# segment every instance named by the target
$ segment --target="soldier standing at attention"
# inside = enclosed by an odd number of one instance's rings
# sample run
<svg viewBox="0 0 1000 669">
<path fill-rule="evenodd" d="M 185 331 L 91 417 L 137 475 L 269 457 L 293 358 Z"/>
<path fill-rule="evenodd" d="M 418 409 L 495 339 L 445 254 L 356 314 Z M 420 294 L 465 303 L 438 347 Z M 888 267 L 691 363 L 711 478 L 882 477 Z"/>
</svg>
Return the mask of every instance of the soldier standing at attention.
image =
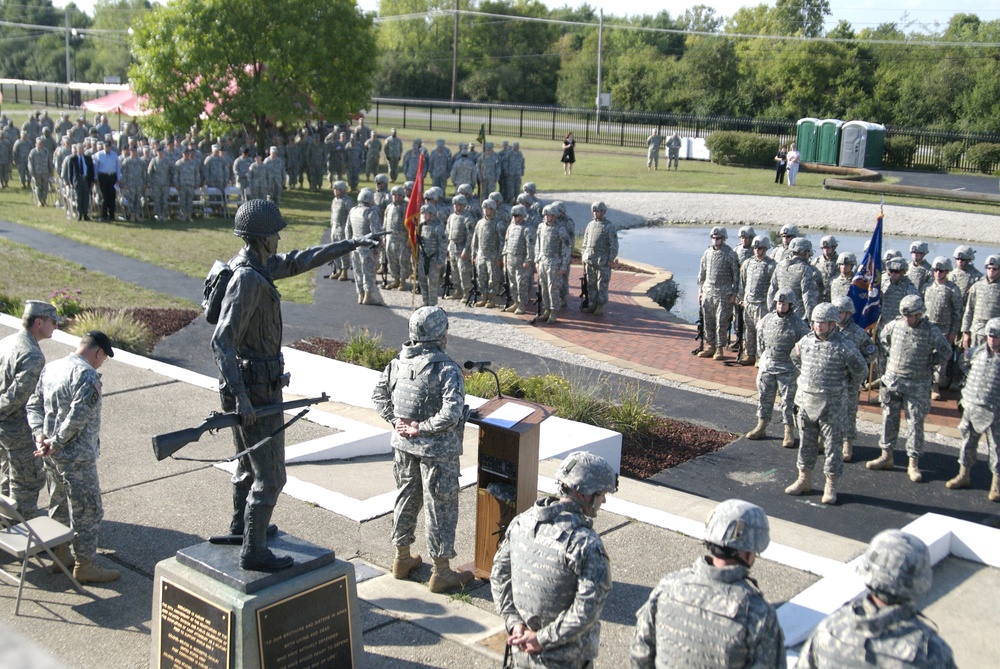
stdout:
<svg viewBox="0 0 1000 669">
<path fill-rule="evenodd" d="M 261 199 L 268 199 L 268 182 L 269 178 L 267 165 L 264 165 L 262 154 L 257 153 L 254 158 L 254 163 L 249 167 L 248 174 L 248 187 L 246 193 L 246 200 Z"/>
<path fill-rule="evenodd" d="M 616 226 L 604 218 L 608 207 L 602 200 L 591 204 L 593 218 L 586 227 L 582 243 L 581 254 L 590 303 L 584 311 L 598 315 L 602 315 L 608 299 L 608 289 L 610 281 L 612 264 L 618 255 L 619 243 Z"/>
<path fill-rule="evenodd" d="M 452 280 L 456 287 L 453 293 L 444 298 L 462 301 L 471 292 L 472 274 L 472 249 L 471 245 L 477 221 L 469 213 L 467 196 L 460 193 L 452 198 L 454 212 L 449 216 L 446 228 L 448 239 L 448 252 L 451 265 Z"/>
<path fill-rule="evenodd" d="M 541 499 L 511 522 L 495 556 L 490 581 L 494 602 L 509 634 L 507 645 L 511 648 L 514 666 L 519 668 L 556 667 L 592 667 L 599 651 L 601 612 L 612 587 L 610 561 L 601 539 L 592 524 L 608 494 L 618 491 L 618 476 L 606 460 L 586 451 L 570 453 L 557 470 L 558 496 Z"/>
<path fill-rule="evenodd" d="M 389 169 L 389 175 L 392 182 L 395 183 L 399 172 L 399 166 L 403 151 L 401 141 L 397 134 L 397 130 L 392 128 L 390 136 L 386 139 L 384 147 L 384 152 Z"/>
<path fill-rule="evenodd" d="M 539 287 L 542 298 L 542 309 L 538 319 L 550 323 L 555 323 L 561 303 L 560 291 L 564 275 L 568 272 L 571 260 L 572 242 L 566 229 L 556 223 L 557 211 L 554 204 L 549 204 L 543 208 L 544 225 L 539 226 L 536 241 L 535 258 L 537 263 Z"/>
<path fill-rule="evenodd" d="M 345 160 L 347 176 L 347 181 L 352 192 L 357 192 L 361 173 L 365 160 L 365 149 L 362 140 L 353 134 L 345 145 Z"/>
<path fill-rule="evenodd" d="M 366 246 L 355 249 L 351 256 L 351 263 L 358 295 L 358 304 L 379 306 L 384 305 L 377 285 L 376 276 L 378 245 L 377 243 L 371 247 Z M 378 211 L 374 206 L 374 192 L 367 187 L 359 193 L 357 205 L 348 213 L 346 236 L 354 238 L 381 232 L 382 224 Z"/>
<path fill-rule="evenodd" d="M 944 364 L 951 353 L 951 348 L 941 331 L 924 317 L 925 305 L 920 296 L 908 295 L 902 299 L 899 308 L 901 316 L 886 325 L 879 334 L 879 344 L 887 359 L 885 372 L 882 376 L 879 398 L 882 405 L 883 427 L 879 445 L 882 451 L 880 457 L 865 464 L 869 470 L 893 470 L 893 448 L 899 432 L 901 410 L 905 409 L 909 426 L 906 448 L 908 459 L 908 478 L 914 482 L 923 481 L 918 462 L 924 446 L 924 420 L 930 408 L 930 395 L 932 372 L 935 366 Z"/>
<path fill-rule="evenodd" d="M 279 154 L 279 148 L 276 146 L 271 146 L 269 150 L 269 157 L 263 161 L 266 172 L 267 180 L 267 193 L 270 200 L 280 207 L 280 199 L 284 188 L 286 173 L 284 161 Z"/>
<path fill-rule="evenodd" d="M 786 224 L 781 227 L 779 235 L 782 241 L 782 245 L 773 249 L 769 254 L 778 264 L 791 254 L 790 245 L 793 239 L 797 238 L 799 234 L 797 226 L 793 224 Z"/>
<path fill-rule="evenodd" d="M 950 260 L 943 256 L 937 256 L 932 264 L 933 281 L 926 284 L 924 291 L 924 299 L 927 311 L 926 316 L 929 322 L 937 327 L 945 336 L 953 351 L 960 344 L 961 324 L 964 304 L 960 288 L 947 278 L 951 268 Z M 932 379 L 931 392 L 931 400 L 941 400 L 940 389 L 948 387 L 950 376 L 954 371 L 949 369 L 953 363 L 951 358 L 945 364 L 935 367 Z"/>
<path fill-rule="evenodd" d="M 858 564 L 857 571 L 865 586 L 865 591 L 820 622 L 801 649 L 797 669 L 827 669 L 881 667 L 936 669 L 956 669 L 952 650 L 917 609 L 916 601 L 931 589 L 933 574 L 929 549 L 919 538 L 891 528 L 876 535 Z"/>
<path fill-rule="evenodd" d="M 821 249 L 821 255 L 813 260 L 811 264 L 818 272 L 822 282 L 818 287 L 820 293 L 819 300 L 826 302 L 831 302 L 831 287 L 832 281 L 838 274 L 837 255 L 838 241 L 834 236 L 823 236 L 820 243 Z"/>
<path fill-rule="evenodd" d="M 831 282 L 830 289 L 831 302 L 837 298 L 847 296 L 853 281 L 854 269 L 857 263 L 855 255 L 849 252 L 839 254 L 837 262 L 839 273 Z"/>
<path fill-rule="evenodd" d="M 867 364 L 873 359 L 877 348 L 869 334 L 854 322 L 852 317 L 856 310 L 852 299 L 846 295 L 837 298 L 832 302 L 839 311 L 840 316 L 839 327 L 841 332 L 850 342 L 856 346 Z M 847 409 L 843 433 L 842 456 L 844 462 L 850 462 L 853 457 L 853 443 L 856 438 L 856 427 L 860 388 L 864 379 L 859 379 L 854 387 L 848 387 L 847 394 Z"/>
<path fill-rule="evenodd" d="M 122 176 L 120 188 L 124 211 L 128 221 L 138 221 L 143 210 L 142 201 L 145 179 L 146 166 L 138 154 L 132 152 L 131 147 L 126 145 L 122 151 L 122 162 L 121 166 Z"/>
<path fill-rule="evenodd" d="M 157 153 L 147 167 L 147 178 L 150 188 L 153 201 L 153 207 L 156 219 L 164 222 L 168 216 L 168 204 L 170 187 L 172 182 L 172 174 L 173 164 L 166 156 L 164 146 L 157 146 Z"/>
<path fill-rule="evenodd" d="M 482 204 L 484 215 L 477 223 L 473 233 L 471 245 L 473 263 L 476 269 L 476 276 L 481 296 L 480 301 L 474 304 L 478 307 L 496 307 L 494 299 L 502 284 L 502 254 L 504 241 L 500 223 L 495 214 L 497 205 L 490 199 L 485 199 Z"/>
<path fill-rule="evenodd" d="M 771 280 L 776 264 L 766 253 L 770 245 L 770 239 L 764 235 L 757 235 L 751 242 L 753 254 L 749 259 L 740 264 L 740 284 L 743 290 L 740 306 L 743 310 L 745 353 L 739 364 L 743 366 L 753 366 L 757 360 L 757 336 L 759 323 L 770 310 L 770 306 L 766 300 Z"/>
<path fill-rule="evenodd" d="M 388 271 L 393 280 L 387 288 L 403 291 L 407 289 L 406 282 L 412 275 L 412 251 L 409 242 L 409 234 L 405 226 L 405 216 L 407 205 L 404 187 L 396 185 L 390 191 L 391 201 L 386 207 L 383 223 L 384 229 L 389 230 L 385 251 L 387 255 Z"/>
<path fill-rule="evenodd" d="M 677 171 L 679 167 L 679 152 L 682 144 L 681 140 L 676 132 L 668 139 L 666 144 L 668 157 L 667 170 L 669 171 L 671 165 L 673 165 L 675 171 Z"/>
<path fill-rule="evenodd" d="M 769 290 L 768 303 L 772 303 L 776 292 L 786 288 L 792 290 L 795 300 L 793 309 L 798 316 L 808 323 L 812 310 L 819 301 L 820 285 L 818 271 L 807 263 L 812 252 L 812 246 L 808 239 L 796 237 L 789 245 L 789 253 L 780 261 L 776 255 L 772 256 L 777 262 Z"/>
<path fill-rule="evenodd" d="M 647 139 L 647 172 L 651 169 L 658 170 L 659 151 L 663 139 L 659 133 L 659 129 L 655 128 Z"/>
<path fill-rule="evenodd" d="M 955 268 L 948 274 L 948 280 L 956 284 L 961 291 L 963 299 L 963 307 L 969 291 L 972 285 L 977 281 L 983 278 L 982 272 L 975 267 L 973 263 L 975 256 L 975 250 L 966 245 L 960 245 L 954 250 Z"/>
<path fill-rule="evenodd" d="M 411 554 L 410 546 L 414 543 L 417 518 L 421 507 L 425 507 L 427 549 L 434 563 L 428 589 L 435 593 L 463 587 L 473 580 L 472 571 L 452 571 L 449 561 L 457 556 L 454 545 L 459 511 L 459 478 L 466 410 L 464 382 L 461 369 L 445 352 L 448 324 L 447 314 L 439 307 L 425 306 L 414 311 L 409 320 L 409 339 L 383 372 L 374 390 L 373 400 L 380 416 L 395 428 L 391 436 L 394 461 L 393 469 L 398 490 L 393 517 L 391 542 L 397 548 L 392 570 L 395 579 L 405 579 L 421 562 L 420 555 Z"/>
<path fill-rule="evenodd" d="M 249 170 L 253 162 L 249 155 L 250 152 L 249 147 L 243 146 L 240 157 L 236 158 L 233 164 L 232 171 L 236 184 L 244 198 L 247 198 L 247 190 L 249 186 Z"/>
<path fill-rule="evenodd" d="M 758 555 L 769 546 L 769 524 L 766 514 L 759 506 L 737 499 L 730 499 L 719 504 L 708 519 L 705 535 L 705 545 L 709 554 L 698 558 L 693 566 L 668 575 L 661 580 L 637 615 L 636 628 L 630 648 L 632 669 L 734 669 L 746 667 L 784 669 L 786 662 L 783 633 L 774 609 L 764 598 L 756 582 L 749 573 Z"/>
<path fill-rule="evenodd" d="M 427 165 L 427 172 L 431 179 L 433 186 L 440 189 L 443 197 L 447 189 L 447 182 L 451 172 L 452 166 L 452 157 L 450 151 L 445 147 L 445 143 L 443 139 L 437 139 L 435 149 L 429 154 L 429 165 Z"/>
<path fill-rule="evenodd" d="M 456 193 L 460 193 L 459 189 L 462 184 L 471 184 L 476 182 L 478 176 L 475 163 L 468 156 L 467 148 L 462 148 L 457 158 L 453 161 L 450 174 L 450 178 L 456 189 Z M 472 197 L 472 192 L 465 193 L 467 198 Z"/>
<path fill-rule="evenodd" d="M 331 241 L 335 242 L 348 239 L 347 224 L 349 214 L 355 205 L 354 201 L 346 194 L 347 184 L 342 181 L 336 181 L 333 185 L 334 197 L 331 203 Z M 342 281 L 348 280 L 348 271 L 350 267 L 350 256 L 344 255 L 333 259 L 332 270 L 329 276 L 331 280 L 338 279 Z"/>
<path fill-rule="evenodd" d="M 498 156 L 493 151 L 494 146 L 492 142 L 486 142 L 484 145 L 484 153 L 479 156 L 477 164 L 477 176 L 480 180 L 480 194 L 484 196 L 495 191 L 500 169 L 499 160 Z"/>
<path fill-rule="evenodd" d="M 516 141 L 512 143 L 511 148 L 506 157 L 506 180 L 504 192 L 504 198 L 509 203 L 514 203 L 518 194 L 521 192 L 521 185 L 526 166 L 525 161 L 524 154 L 521 152 L 519 142 Z"/>
<path fill-rule="evenodd" d="M 704 253 L 701 259 L 698 277 L 699 294 L 698 299 L 701 306 L 704 332 L 707 342 L 705 348 L 697 357 L 724 360 L 724 350 L 733 313 L 733 307 L 741 293 L 740 283 L 739 261 L 734 251 L 725 242 L 728 233 L 724 227 L 713 227 L 710 233 L 712 244 Z"/>
<path fill-rule="evenodd" d="M 988 257 L 985 264 L 986 273 L 985 280 L 978 281 L 972 285 L 968 292 L 961 328 L 963 333 L 962 346 L 966 350 L 979 346 L 985 342 L 984 328 L 987 321 L 1000 315 L 1000 255 L 993 254 Z"/>
<path fill-rule="evenodd" d="M 414 139 L 411 150 L 407 152 L 403 159 L 403 163 L 402 167 L 405 178 L 409 181 L 415 181 L 419 165 L 419 160 L 421 153 L 421 139 Z M 425 170 L 428 168 L 425 162 Z"/>
<path fill-rule="evenodd" d="M 756 234 L 754 230 L 751 226 L 744 226 L 739 229 L 739 234 L 740 244 L 734 250 L 741 265 L 745 261 L 754 256 L 752 242 Z M 768 238 L 768 247 L 770 245 Z"/>
<path fill-rule="evenodd" d="M 49 459 L 58 481 L 67 494 L 50 511 L 52 518 L 73 528 L 75 536 L 72 542 L 75 561 L 73 576 L 81 583 L 104 583 L 117 580 L 121 575 L 117 570 L 99 568 L 94 562 L 97 555 L 98 539 L 103 510 L 97 466 L 101 420 L 102 390 L 100 376 L 97 371 L 107 359 L 114 355 L 110 339 L 102 331 L 90 331 L 83 336 L 75 352 L 44 367 L 34 392 L 27 402 L 27 417 L 36 446 L 35 454 Z"/>
<path fill-rule="evenodd" d="M 422 298 L 425 306 L 435 306 L 438 300 L 441 282 L 447 254 L 447 239 L 444 227 L 438 218 L 436 208 L 432 205 L 426 204 L 421 207 L 420 213 L 421 219 L 417 233 L 418 252 L 417 257 L 418 281 Z"/>
<path fill-rule="evenodd" d="M 304 148 L 304 159 L 310 190 L 314 192 L 318 192 L 322 186 L 324 167 L 326 163 L 326 145 L 322 142 L 319 133 L 312 135 Z"/>
<path fill-rule="evenodd" d="M 49 187 L 49 180 L 51 176 L 51 155 L 45 147 L 42 138 L 38 138 L 34 149 L 29 152 L 28 159 L 28 170 L 34 182 L 34 190 L 38 207 L 46 207 Z"/>
<path fill-rule="evenodd" d="M 917 289 L 918 293 L 923 295 L 924 287 L 933 280 L 932 266 L 924 259 L 929 250 L 926 242 L 916 241 L 910 244 L 911 262 L 907 272 L 907 276 Z"/>
<path fill-rule="evenodd" d="M 179 216 L 181 221 L 191 221 L 194 195 L 196 189 L 201 182 L 201 169 L 199 164 L 194 158 L 194 147 L 189 145 L 184 150 L 182 158 L 175 162 L 172 172 L 175 186 L 178 192 L 179 210 Z"/>
<path fill-rule="evenodd" d="M 291 567 L 293 557 L 277 556 L 267 548 L 267 534 L 274 532 L 268 522 L 286 480 L 285 469 L 284 433 L 279 431 L 284 421 L 281 413 L 258 417 L 254 408 L 282 402 L 282 389 L 289 384 L 281 353 L 282 325 L 280 295 L 273 281 L 312 270 L 361 246 L 370 247 L 379 241 L 370 236 L 340 241 L 287 253 L 277 253 L 280 232 L 287 225 L 275 203 L 258 199 L 245 202 L 235 213 L 234 234 L 243 240 L 244 246 L 228 264 L 233 272 L 222 301 L 220 315 L 210 344 L 220 376 L 219 384 L 222 410 L 239 412 L 242 424 L 232 430 L 235 446 L 239 453 L 272 435 L 270 443 L 240 457 L 232 481 L 233 514 L 228 535 L 243 538 L 239 564 L 243 569 L 270 572 Z"/>
<path fill-rule="evenodd" d="M 378 138 L 376 133 L 373 132 L 364 142 L 365 156 L 365 174 L 366 180 L 370 180 L 371 176 L 379 172 L 379 164 L 382 151 L 382 142 Z"/>
<path fill-rule="evenodd" d="M 328 163 L 329 179 L 332 185 L 336 180 L 342 180 L 346 165 L 345 148 L 347 141 L 346 133 L 342 132 L 331 132 L 327 137 L 325 141 L 328 149 Z"/>
<path fill-rule="evenodd" d="M 504 255 L 504 263 L 513 302 L 503 310 L 520 315 L 526 313 L 526 307 L 530 302 L 532 293 L 531 288 L 536 240 L 533 229 L 526 224 L 527 210 L 523 205 L 515 205 L 512 209 L 512 223 L 505 236 Z"/>
</svg>

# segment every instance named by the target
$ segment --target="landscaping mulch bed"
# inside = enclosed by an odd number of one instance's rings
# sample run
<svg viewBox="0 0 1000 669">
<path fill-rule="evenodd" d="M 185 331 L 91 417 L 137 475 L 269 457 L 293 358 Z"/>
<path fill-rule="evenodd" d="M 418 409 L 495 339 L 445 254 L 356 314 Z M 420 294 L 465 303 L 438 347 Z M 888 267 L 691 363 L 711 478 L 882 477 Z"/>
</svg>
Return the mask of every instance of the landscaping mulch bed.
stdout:
<svg viewBox="0 0 1000 669">
<path fill-rule="evenodd" d="M 649 433 L 623 437 L 621 468 L 622 475 L 641 480 L 700 456 L 720 449 L 736 439 L 735 435 L 660 416 Z M 294 342 L 290 346 L 296 349 L 334 359 L 345 344 L 337 340 L 315 337 Z"/>
</svg>

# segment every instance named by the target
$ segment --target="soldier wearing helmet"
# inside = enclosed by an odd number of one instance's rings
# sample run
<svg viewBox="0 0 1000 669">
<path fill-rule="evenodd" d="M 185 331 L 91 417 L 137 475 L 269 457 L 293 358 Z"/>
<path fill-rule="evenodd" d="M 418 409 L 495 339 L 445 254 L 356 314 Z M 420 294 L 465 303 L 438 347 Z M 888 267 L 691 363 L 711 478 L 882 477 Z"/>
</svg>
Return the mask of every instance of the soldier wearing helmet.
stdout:
<svg viewBox="0 0 1000 669">
<path fill-rule="evenodd" d="M 443 299 L 455 299 L 460 301 L 464 299 L 472 289 L 472 252 L 471 245 L 477 221 L 469 213 L 468 198 L 460 193 L 452 198 L 454 212 L 449 216 L 446 228 L 446 234 L 448 242 L 448 255 L 452 273 L 452 280 L 457 286 L 456 290 L 449 295 L 445 295 Z"/>
<path fill-rule="evenodd" d="M 851 285 L 853 281 L 854 271 L 857 264 L 857 260 L 855 254 L 849 252 L 839 253 L 837 260 L 838 275 L 832 279 L 830 286 L 830 296 L 831 300 L 835 300 L 840 297 L 847 296 Z"/>
<path fill-rule="evenodd" d="M 463 183 L 458 186 L 457 193 L 464 195 L 468 201 L 467 204 L 466 213 L 471 216 L 474 222 L 478 221 L 482 217 L 483 213 L 482 208 L 480 203 L 474 195 L 473 186 L 469 183 Z"/>
<path fill-rule="evenodd" d="M 796 225 L 792 224 L 786 224 L 781 227 L 779 234 L 782 244 L 776 247 L 770 252 L 770 256 L 778 263 L 787 258 L 791 253 L 789 246 L 792 240 L 799 237 L 799 231 Z"/>
<path fill-rule="evenodd" d="M 274 285 L 274 280 L 310 271 L 361 246 L 373 246 L 378 240 L 370 236 L 334 242 L 291 253 L 277 253 L 279 232 L 287 226 L 276 204 L 265 200 L 251 200 L 240 206 L 235 215 L 234 233 L 244 241 L 244 247 L 228 264 L 233 274 L 226 287 L 217 324 L 211 342 L 213 354 L 220 373 L 220 393 L 223 411 L 237 411 L 241 417 L 241 425 L 233 429 L 235 448 L 241 452 L 271 435 L 270 443 L 241 457 L 232 479 L 234 512 L 229 529 L 230 543 L 242 543 L 240 561 L 244 570 L 275 571 L 291 566 L 293 558 L 275 556 L 266 546 L 269 519 L 285 481 L 283 418 L 280 413 L 257 418 L 255 407 L 282 402 L 282 388 L 288 384 L 280 351 L 282 334 L 280 296 Z"/>
<path fill-rule="evenodd" d="M 797 665 L 799 669 L 831 669 L 843 667 L 911 667 L 953 669 L 957 666 L 951 649 L 917 608 L 917 600 L 930 590 L 933 577 L 930 550 L 918 537 L 891 528 L 876 535 L 858 564 L 857 570 L 866 590 L 820 622 L 802 647 Z"/>
<path fill-rule="evenodd" d="M 448 241 L 444 227 L 438 219 L 436 206 L 425 204 L 420 208 L 420 221 L 416 235 L 418 248 L 417 259 L 417 279 L 424 306 L 435 306 L 438 300 L 441 282 L 447 257 L 447 249 Z"/>
<path fill-rule="evenodd" d="M 866 362 L 870 362 L 876 358 L 876 346 L 868 333 L 855 323 L 852 317 L 856 310 L 852 299 L 847 294 L 834 299 L 832 303 L 838 309 L 840 316 L 839 327 L 841 332 L 850 342 L 856 346 Z M 843 433 L 842 454 L 843 462 L 850 462 L 853 458 L 853 443 L 856 437 L 856 424 L 861 378 L 856 387 L 849 387 L 847 393 L 847 409 Z"/>
<path fill-rule="evenodd" d="M 920 241 L 914 241 L 910 246 L 911 261 L 907 272 L 907 276 L 916 287 L 919 294 L 923 294 L 924 287 L 933 280 L 932 266 L 926 261 L 925 257 L 929 250 L 927 243 Z"/>
<path fill-rule="evenodd" d="M 948 279 L 956 284 L 962 292 L 964 302 L 973 283 L 983 278 L 983 273 L 977 268 L 973 264 L 975 257 L 975 251 L 972 247 L 965 245 L 958 245 L 955 250 L 953 256 L 955 260 L 955 266 L 948 275 Z"/>
<path fill-rule="evenodd" d="M 561 288 L 564 275 L 568 273 L 571 260 L 572 240 L 566 228 L 557 223 L 558 210 L 554 203 L 543 207 L 544 224 L 539 226 L 536 238 L 535 258 L 537 263 L 539 287 L 542 299 L 541 310 L 537 320 L 544 320 L 549 323 L 555 323 L 561 304 Z"/>
<path fill-rule="evenodd" d="M 534 230 L 526 224 L 528 209 L 522 205 L 515 205 L 512 209 L 512 222 L 507 231 L 504 242 L 504 267 L 509 283 L 512 303 L 503 310 L 520 315 L 525 314 L 532 294 L 532 276 L 534 268 L 535 236 Z"/>
<path fill-rule="evenodd" d="M 358 303 L 366 305 L 384 305 L 376 281 L 376 269 L 378 262 L 379 244 L 372 247 L 363 247 L 355 249 L 351 256 L 352 269 L 355 277 L 355 284 L 358 295 Z M 370 188 L 363 188 L 358 195 L 358 204 L 349 211 L 347 223 L 347 233 L 349 237 L 360 237 L 382 231 L 382 221 L 377 208 L 374 205 L 374 193 Z"/>
<path fill-rule="evenodd" d="M 347 193 L 347 185 L 344 181 L 338 180 L 333 183 L 333 191 L 334 195 L 331 205 L 331 241 L 338 241 L 349 238 L 347 227 L 348 215 L 355 205 L 354 201 Z M 347 281 L 350 264 L 350 256 L 346 255 L 337 258 L 333 261 L 331 273 L 328 277 L 332 280 Z"/>
<path fill-rule="evenodd" d="M 506 643 L 512 648 L 514 667 L 590 667 L 598 655 L 601 611 L 612 586 L 609 560 L 601 538 L 593 528 L 593 521 L 609 493 L 617 491 L 618 474 L 606 460 L 588 452 L 574 452 L 564 460 L 555 476 L 559 489 L 556 496 L 543 499 L 511 521 L 494 559 L 490 582 L 496 607 L 510 635 Z"/>
<path fill-rule="evenodd" d="M 754 429 L 745 436 L 752 440 L 766 439 L 766 429 L 772 417 L 776 394 L 780 391 L 782 403 L 781 408 L 784 428 L 782 447 L 794 449 L 794 399 L 797 388 L 799 370 L 791 360 L 790 355 L 794 347 L 809 331 L 803 320 L 794 314 L 793 307 L 795 296 L 791 289 L 782 289 L 776 296 L 775 310 L 764 316 L 757 325 L 757 350 L 759 357 L 757 384 L 759 398 L 757 411 L 758 421 Z"/>
<path fill-rule="evenodd" d="M 885 263 L 886 271 L 882 281 L 882 295 L 880 323 L 885 324 L 895 319 L 899 314 L 900 301 L 907 295 L 915 296 L 919 294 L 916 288 L 906 275 L 907 263 L 900 257 L 891 257 Z"/>
<path fill-rule="evenodd" d="M 552 204 L 553 208 L 557 215 L 556 223 L 565 229 L 569 237 L 571 248 L 575 246 L 575 221 L 567 214 L 565 204 L 561 201 L 554 201 Z M 556 308 L 566 307 L 569 293 L 569 269 L 567 264 L 565 273 L 561 275 L 561 285 L 559 290 L 560 300 Z"/>
<path fill-rule="evenodd" d="M 602 200 L 591 204 L 593 218 L 586 227 L 582 243 L 582 260 L 590 304 L 583 311 L 597 315 L 602 315 L 608 300 L 608 290 L 613 262 L 618 257 L 619 245 L 617 229 L 606 217 L 607 206 Z"/>
<path fill-rule="evenodd" d="M 988 257 L 985 262 L 985 280 L 976 281 L 968 291 L 962 322 L 962 328 L 963 337 L 962 344 L 965 349 L 969 349 L 982 345 L 985 341 L 984 327 L 987 321 L 994 317 L 1000 316 L 1000 255 L 994 254 Z"/>
<path fill-rule="evenodd" d="M 800 442 L 797 461 L 798 479 L 784 490 L 786 494 L 797 496 L 812 491 L 812 472 L 815 466 L 821 439 L 825 455 L 824 469 L 825 483 L 821 503 L 831 505 L 836 503 L 838 483 L 843 470 L 842 450 L 844 418 L 850 400 L 846 392 L 859 386 L 868 368 L 858 348 L 841 333 L 838 325 L 841 319 L 839 308 L 829 303 L 819 303 L 812 312 L 812 332 L 797 343 L 791 354 L 791 359 L 799 365 L 800 373 L 795 399 L 795 404 L 800 432 Z"/>
<path fill-rule="evenodd" d="M 733 308 L 740 295 L 740 264 L 735 252 L 725 242 L 728 236 L 725 227 L 715 226 L 710 231 L 711 245 L 704 253 L 700 261 L 698 278 L 699 298 L 706 342 L 705 350 L 698 353 L 698 357 L 720 360 L 724 359 L 724 349 L 733 315 Z"/>
<path fill-rule="evenodd" d="M 820 299 L 827 302 L 831 300 L 831 283 L 838 273 L 837 258 L 838 239 L 831 235 L 823 236 L 820 243 L 821 253 L 818 257 L 812 260 L 811 265 L 816 269 L 821 280 L 820 291 Z"/>
<path fill-rule="evenodd" d="M 409 240 L 409 234 L 405 226 L 405 215 L 408 203 L 405 194 L 405 187 L 397 185 L 391 189 L 390 194 L 391 201 L 387 204 L 383 221 L 383 228 L 389 231 L 385 250 L 388 267 L 388 273 L 391 277 L 391 283 L 386 287 L 390 289 L 407 290 L 406 280 L 412 275 L 412 251 Z"/>
<path fill-rule="evenodd" d="M 391 201 L 391 194 L 389 188 L 389 177 L 385 174 L 377 174 L 374 179 L 375 186 L 374 199 L 374 206 L 378 209 L 380 216 L 384 218 L 386 208 Z"/>
<path fill-rule="evenodd" d="M 429 585 L 431 591 L 437 593 L 467 585 L 474 578 L 471 571 L 456 572 L 450 568 L 450 560 L 456 557 L 455 540 L 459 508 L 459 458 L 463 450 L 462 440 L 467 411 L 462 370 L 445 352 L 449 317 L 440 307 L 425 306 L 414 311 L 409 320 L 409 339 L 383 372 L 374 390 L 373 399 L 379 415 L 394 427 L 391 439 L 394 457 L 394 473 L 398 490 L 391 539 L 396 551 L 393 567 L 393 577 L 403 579 L 422 562 L 419 555 L 411 554 L 418 514 L 425 507 L 427 549 L 433 561 L 433 570 Z"/>
<path fill-rule="evenodd" d="M 745 351 L 743 357 L 738 361 L 741 366 L 753 366 L 757 360 L 758 348 L 757 344 L 758 324 L 771 309 L 766 298 L 776 263 L 766 255 L 770 244 L 769 238 L 765 235 L 756 235 L 750 243 L 754 255 L 740 264 L 740 282 L 742 293 L 739 305 L 743 310 Z"/>
<path fill-rule="evenodd" d="M 631 666 L 644 669 L 656 667 L 714 668 L 757 667 L 785 667 L 784 637 L 775 610 L 766 600 L 749 572 L 757 557 L 769 544 L 769 525 L 766 513 L 757 505 L 731 498 L 719 504 L 708 519 L 705 535 L 707 554 L 697 558 L 692 566 L 665 576 L 654 589 L 645 605 L 638 611 L 636 628 L 630 648 Z"/>
<path fill-rule="evenodd" d="M 893 451 L 899 431 L 901 411 L 906 410 L 908 426 L 906 449 L 908 460 L 908 478 L 917 483 L 923 479 L 918 465 L 924 444 L 924 420 L 930 409 L 930 394 L 933 367 L 945 364 L 953 350 L 939 329 L 924 318 L 925 304 L 918 295 L 908 295 L 899 302 L 900 316 L 883 327 L 879 335 L 879 344 L 886 357 L 885 371 L 882 376 L 879 397 L 883 413 L 882 433 L 879 444 L 881 451 L 880 457 L 865 464 L 867 468 L 873 470 L 893 470 Z"/>
<path fill-rule="evenodd" d="M 929 322 L 938 327 L 953 349 L 961 346 L 960 335 L 964 303 L 961 291 L 957 285 L 947 278 L 952 267 L 948 257 L 939 256 L 933 259 L 932 268 L 933 280 L 927 283 L 924 290 L 924 298 L 926 310 L 926 317 Z M 948 387 L 951 376 L 955 373 L 954 364 L 954 354 L 946 364 L 936 367 L 932 379 L 931 400 L 941 400 L 940 389 Z"/>
<path fill-rule="evenodd" d="M 740 243 L 734 250 L 741 264 L 754 255 L 752 244 L 756 234 L 752 226 L 744 226 L 739 229 L 739 235 Z"/>
<path fill-rule="evenodd" d="M 481 299 L 474 306 L 494 308 L 498 306 L 493 299 L 500 294 L 503 280 L 502 257 L 504 238 L 501 232 L 504 227 L 496 215 L 497 204 L 491 199 L 487 198 L 482 201 L 483 216 L 477 223 L 474 229 L 471 246 L 476 278 Z"/>
<path fill-rule="evenodd" d="M 820 300 L 821 279 L 817 270 L 809 264 L 809 258 L 812 252 L 812 244 L 806 238 L 796 237 L 788 243 L 788 251 L 783 260 L 778 261 L 772 279 L 767 303 L 772 304 L 777 291 L 783 289 L 792 289 L 796 299 L 793 311 L 808 324 L 812 309 Z"/>
</svg>

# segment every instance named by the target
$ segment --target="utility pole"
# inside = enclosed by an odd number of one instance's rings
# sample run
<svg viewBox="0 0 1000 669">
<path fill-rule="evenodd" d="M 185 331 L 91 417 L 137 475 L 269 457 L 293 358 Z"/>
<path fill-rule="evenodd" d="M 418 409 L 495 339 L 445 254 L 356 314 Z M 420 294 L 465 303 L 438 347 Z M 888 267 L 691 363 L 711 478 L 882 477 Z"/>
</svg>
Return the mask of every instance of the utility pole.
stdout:
<svg viewBox="0 0 1000 669">
<path fill-rule="evenodd" d="M 452 74 L 451 97 L 451 102 L 454 105 L 456 98 L 457 72 L 458 49 L 459 27 L 459 0 L 455 0 L 455 6 L 453 30 L 453 53 Z M 454 114 L 454 106 L 452 111 Z"/>
<path fill-rule="evenodd" d="M 596 110 L 596 132 L 600 134 L 601 110 L 602 78 L 602 53 L 603 31 L 603 9 L 601 9 L 599 15 L 599 33 L 598 44 L 597 67 L 597 87 Z"/>
<path fill-rule="evenodd" d="M 66 70 L 66 81 L 67 85 L 71 83 L 70 60 L 70 45 L 69 40 L 70 34 L 68 7 L 65 11 L 65 48 Z"/>
</svg>

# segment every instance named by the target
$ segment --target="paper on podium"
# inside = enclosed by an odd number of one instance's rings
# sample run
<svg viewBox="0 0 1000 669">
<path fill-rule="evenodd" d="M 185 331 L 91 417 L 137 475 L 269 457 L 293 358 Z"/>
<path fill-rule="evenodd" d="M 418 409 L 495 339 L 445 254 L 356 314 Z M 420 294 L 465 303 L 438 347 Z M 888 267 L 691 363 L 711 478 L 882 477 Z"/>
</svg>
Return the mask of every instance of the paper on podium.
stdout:
<svg viewBox="0 0 1000 669">
<path fill-rule="evenodd" d="M 512 402 L 508 402 L 500 407 L 489 415 L 479 421 L 501 427 L 508 428 L 512 427 L 532 414 L 535 409 L 531 407 Z"/>
</svg>

